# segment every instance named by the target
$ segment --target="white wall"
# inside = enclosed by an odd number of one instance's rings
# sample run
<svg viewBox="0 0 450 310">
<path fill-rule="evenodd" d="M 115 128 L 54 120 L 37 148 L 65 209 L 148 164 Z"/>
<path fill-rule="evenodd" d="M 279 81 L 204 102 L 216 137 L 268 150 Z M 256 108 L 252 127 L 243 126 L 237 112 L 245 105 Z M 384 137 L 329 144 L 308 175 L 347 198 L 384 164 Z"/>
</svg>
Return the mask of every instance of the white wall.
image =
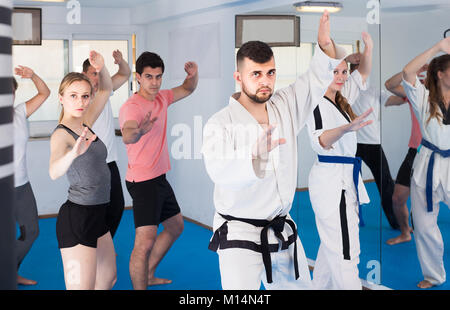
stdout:
<svg viewBox="0 0 450 310">
<path fill-rule="evenodd" d="M 25 5 L 28 7 L 40 7 L 42 10 L 42 37 L 45 39 L 66 39 L 70 40 L 84 38 L 101 38 L 110 39 L 120 35 L 124 35 L 130 38 L 133 33 L 137 34 L 137 53 L 141 52 L 146 47 L 146 28 L 133 22 L 131 15 L 131 9 L 123 8 L 105 8 L 81 7 L 81 24 L 69 24 L 66 19 L 67 14 L 71 11 L 64 6 L 41 6 L 30 4 Z"/>
</svg>

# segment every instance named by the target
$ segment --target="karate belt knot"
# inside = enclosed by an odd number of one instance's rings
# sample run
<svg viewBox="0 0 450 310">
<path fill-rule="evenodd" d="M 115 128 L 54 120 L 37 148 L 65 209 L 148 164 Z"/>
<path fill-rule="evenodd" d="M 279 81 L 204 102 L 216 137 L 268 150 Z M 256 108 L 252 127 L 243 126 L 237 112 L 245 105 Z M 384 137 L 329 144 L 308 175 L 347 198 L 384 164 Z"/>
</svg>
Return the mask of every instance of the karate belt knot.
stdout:
<svg viewBox="0 0 450 310">
<path fill-rule="evenodd" d="M 362 214 L 362 210 L 359 198 L 359 189 L 358 189 L 360 170 L 361 172 L 362 161 L 360 157 L 333 156 L 323 155 L 318 155 L 319 162 L 326 163 L 330 163 L 353 164 L 353 182 L 355 186 L 358 206 L 358 209 L 360 224 L 361 227 L 365 226 Z"/>
<path fill-rule="evenodd" d="M 259 252 L 262 254 L 263 261 L 266 273 L 267 280 L 268 284 L 273 282 L 272 275 L 271 252 L 278 252 L 279 248 L 279 244 L 269 244 L 268 239 L 268 235 L 269 227 L 273 229 L 277 238 L 282 242 L 281 249 L 284 250 L 288 248 L 290 244 L 294 243 L 294 261 L 295 277 L 296 281 L 299 277 L 297 253 L 297 230 L 295 224 L 291 219 L 287 219 L 286 216 L 279 216 L 270 221 L 268 220 L 253 219 L 237 218 L 232 216 L 219 214 L 227 220 L 222 226 L 215 231 L 208 248 L 213 251 L 217 251 L 218 249 L 235 248 L 243 248 Z M 228 228 L 227 221 L 239 221 L 247 223 L 257 227 L 263 227 L 260 234 L 261 242 L 261 246 L 251 241 L 245 240 L 227 240 Z M 284 239 L 282 232 L 286 223 L 290 226 L 293 232 L 288 238 L 288 240 Z"/>
<path fill-rule="evenodd" d="M 432 190 L 433 192 L 433 171 L 435 159 L 435 154 L 437 153 L 443 157 L 446 158 L 450 157 L 450 150 L 442 150 L 430 142 L 422 138 L 421 144 L 432 151 L 428 164 L 427 170 L 426 181 L 426 188 L 427 210 L 429 212 L 433 212 Z"/>
</svg>

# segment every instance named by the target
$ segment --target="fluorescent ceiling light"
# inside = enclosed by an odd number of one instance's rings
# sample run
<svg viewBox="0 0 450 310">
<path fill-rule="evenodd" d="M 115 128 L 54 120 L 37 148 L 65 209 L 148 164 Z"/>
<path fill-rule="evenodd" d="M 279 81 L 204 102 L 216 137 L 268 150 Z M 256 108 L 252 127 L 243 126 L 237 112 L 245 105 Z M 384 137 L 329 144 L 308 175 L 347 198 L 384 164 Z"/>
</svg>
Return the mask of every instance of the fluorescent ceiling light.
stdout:
<svg viewBox="0 0 450 310">
<path fill-rule="evenodd" d="M 335 2 L 326 2 L 320 1 L 316 2 L 310 1 L 304 1 L 302 2 L 294 3 L 293 5 L 296 9 L 296 10 L 300 12 L 315 13 L 321 13 L 325 11 L 323 10 L 326 10 L 330 13 L 335 13 L 340 11 L 343 7 L 341 3 Z"/>
<path fill-rule="evenodd" d="M 67 0 L 29 0 L 27 1 L 40 2 L 64 2 Z"/>
</svg>

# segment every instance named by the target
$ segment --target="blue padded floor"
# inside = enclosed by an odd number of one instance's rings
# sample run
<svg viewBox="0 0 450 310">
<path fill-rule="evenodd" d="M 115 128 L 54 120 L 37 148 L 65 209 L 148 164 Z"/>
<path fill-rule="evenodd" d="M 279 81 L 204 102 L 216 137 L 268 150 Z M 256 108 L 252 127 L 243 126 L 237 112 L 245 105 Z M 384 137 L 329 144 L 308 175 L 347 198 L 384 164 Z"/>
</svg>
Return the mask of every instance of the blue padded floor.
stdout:
<svg viewBox="0 0 450 310">
<path fill-rule="evenodd" d="M 417 256 L 414 238 L 409 242 L 391 246 L 385 243 L 389 239 L 398 236 L 400 232 L 391 228 L 386 219 L 380 205 L 380 198 L 378 190 L 374 181 L 366 184 L 371 203 L 362 206 L 364 220 L 366 225 L 360 228 L 360 242 L 361 250 L 359 268 L 360 278 L 374 282 L 374 263 L 380 266 L 379 280 L 381 285 L 395 290 L 419 290 L 416 285 L 423 278 Z M 298 192 L 294 200 L 294 204 L 291 213 L 299 228 L 299 235 L 308 258 L 315 260 L 320 242 L 315 224 L 314 215 L 309 198 L 308 192 Z M 444 241 L 444 263 L 448 270 L 450 263 L 450 211 L 448 207 L 441 203 L 438 222 Z M 448 281 L 441 285 L 429 290 L 450 290 L 450 283 Z"/>
<path fill-rule="evenodd" d="M 422 278 L 414 241 L 393 246 L 385 244 L 386 240 L 398 235 L 400 231 L 392 230 L 381 212 L 379 193 L 374 182 L 365 184 L 372 202 L 368 205 L 363 206 L 363 216 L 367 226 L 360 228 L 360 237 L 361 251 L 359 268 L 360 278 L 366 280 L 368 275 L 373 275 L 377 263 L 381 268 L 380 277 L 381 285 L 394 289 L 417 289 L 416 285 Z M 183 234 L 175 243 L 161 263 L 155 276 L 172 279 L 173 284 L 149 287 L 153 290 L 221 290 L 220 277 L 217 254 L 207 249 L 212 232 L 207 229 L 190 222 L 185 221 L 185 228 Z M 19 286 L 19 289 L 44 290 L 61 290 L 65 289 L 61 257 L 57 244 L 55 229 L 56 218 L 39 220 L 40 233 L 31 250 L 23 262 L 19 272 L 22 276 L 39 281 L 37 286 Z M 114 239 L 115 247 L 117 254 L 117 282 L 114 289 L 119 290 L 127 290 L 132 289 L 131 280 L 129 276 L 129 258 L 134 244 L 134 228 L 132 210 L 126 210 Z M 292 216 L 299 228 L 299 235 L 308 258 L 315 260 L 320 241 L 315 224 L 314 216 L 309 199 L 308 192 L 297 192 L 291 212 Z M 445 244 L 445 254 L 444 261 L 450 262 L 450 210 L 442 204 L 439 217 L 439 223 Z M 450 283 L 446 282 L 442 285 L 431 290 L 441 290 L 450 289 Z"/>
<path fill-rule="evenodd" d="M 185 220 L 185 228 L 183 233 L 164 258 L 156 272 L 156 276 L 173 280 L 172 284 L 148 287 L 149 289 L 160 290 L 212 290 L 221 289 L 217 254 L 207 249 L 209 240 L 212 234 L 209 230 Z M 61 256 L 57 244 L 55 228 L 56 218 L 39 220 L 40 233 L 31 250 L 23 262 L 20 271 L 20 275 L 38 281 L 38 286 L 19 286 L 19 289 L 54 290 L 61 290 L 65 289 L 63 270 Z M 129 274 L 129 260 L 134 242 L 134 230 L 133 215 L 131 210 L 125 210 L 122 220 L 114 238 L 115 247 L 117 254 L 117 281 L 113 289 L 120 290 L 131 290 L 132 286 Z"/>
</svg>

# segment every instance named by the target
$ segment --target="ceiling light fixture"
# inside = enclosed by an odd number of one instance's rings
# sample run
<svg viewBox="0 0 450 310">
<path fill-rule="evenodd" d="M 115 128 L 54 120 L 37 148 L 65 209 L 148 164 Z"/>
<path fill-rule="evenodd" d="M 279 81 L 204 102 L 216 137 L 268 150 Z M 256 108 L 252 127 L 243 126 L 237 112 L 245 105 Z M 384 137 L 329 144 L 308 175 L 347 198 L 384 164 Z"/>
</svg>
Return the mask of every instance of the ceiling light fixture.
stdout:
<svg viewBox="0 0 450 310">
<path fill-rule="evenodd" d="M 64 2 L 67 0 L 29 0 L 27 1 L 40 2 Z"/>
<path fill-rule="evenodd" d="M 330 13 L 335 13 L 340 11 L 343 7 L 344 6 L 340 3 L 336 2 L 329 2 L 319 1 L 315 2 L 311 1 L 304 1 L 302 2 L 298 2 L 293 4 L 293 5 L 296 9 L 298 12 L 309 13 L 323 13 L 325 9 L 326 10 Z"/>
</svg>

